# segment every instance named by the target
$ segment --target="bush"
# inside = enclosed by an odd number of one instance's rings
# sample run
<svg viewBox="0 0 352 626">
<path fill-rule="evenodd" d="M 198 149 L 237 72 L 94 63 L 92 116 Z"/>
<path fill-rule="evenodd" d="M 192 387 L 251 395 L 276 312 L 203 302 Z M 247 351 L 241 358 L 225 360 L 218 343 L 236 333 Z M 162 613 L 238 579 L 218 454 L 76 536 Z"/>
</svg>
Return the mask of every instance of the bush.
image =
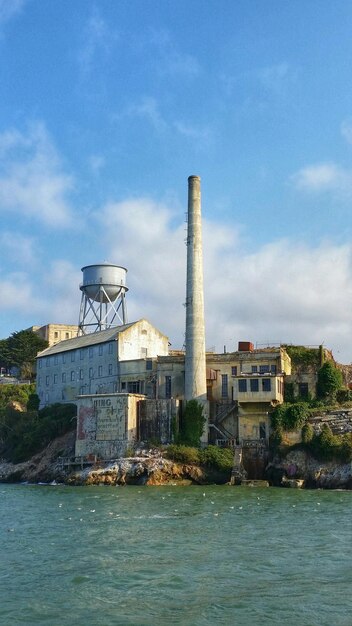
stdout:
<svg viewBox="0 0 352 626">
<path fill-rule="evenodd" d="M 165 453 L 166 457 L 175 461 L 183 463 L 192 464 L 200 464 L 200 452 L 198 448 L 188 446 L 184 445 L 180 445 L 170 444 L 167 448 Z"/>
<path fill-rule="evenodd" d="M 311 442 L 314 436 L 314 430 L 312 425 L 308 422 L 303 425 L 302 430 L 302 443 L 307 444 Z"/>
<path fill-rule="evenodd" d="M 200 439 L 203 433 L 204 427 L 206 420 L 203 414 L 203 405 L 195 400 L 191 400 L 187 402 L 181 425 L 180 432 L 178 438 L 179 443 L 191 446 L 198 447 L 200 444 Z"/>
<path fill-rule="evenodd" d="M 295 430 L 302 427 L 306 420 L 309 414 L 309 407 L 307 403 L 300 402 L 292 404 L 285 403 L 276 407 L 271 416 L 271 422 L 273 430 L 278 428 L 289 431 Z"/>
<path fill-rule="evenodd" d="M 327 400 L 331 401 L 335 400 L 337 392 L 342 386 L 342 381 L 343 379 L 341 371 L 336 368 L 331 362 L 327 362 L 318 370 L 317 393 L 318 397 Z"/>
<path fill-rule="evenodd" d="M 233 451 L 229 448 L 222 448 L 212 445 L 200 451 L 200 459 L 202 464 L 208 466 L 213 467 L 221 471 L 231 471 L 233 466 L 234 455 Z"/>
</svg>

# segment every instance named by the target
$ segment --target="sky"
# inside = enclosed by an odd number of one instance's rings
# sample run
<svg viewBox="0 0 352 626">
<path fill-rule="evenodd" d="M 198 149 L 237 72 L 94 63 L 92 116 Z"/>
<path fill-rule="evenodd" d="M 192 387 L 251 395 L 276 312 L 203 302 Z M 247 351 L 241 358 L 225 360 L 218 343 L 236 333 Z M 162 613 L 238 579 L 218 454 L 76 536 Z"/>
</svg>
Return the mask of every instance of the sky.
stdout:
<svg viewBox="0 0 352 626">
<path fill-rule="evenodd" d="M 127 267 L 127 308 L 129 321 L 146 318 L 168 337 L 173 349 L 183 347 L 185 322 L 187 176 L 200 175 L 202 182 L 206 347 L 220 352 L 236 350 L 238 341 L 252 341 L 256 347 L 286 343 L 327 346 L 340 363 L 352 362 L 352 3 L 341 0 L 153 0 L 0 0 L 0 338 L 33 325 L 79 322 L 81 267 L 106 261 Z"/>
</svg>

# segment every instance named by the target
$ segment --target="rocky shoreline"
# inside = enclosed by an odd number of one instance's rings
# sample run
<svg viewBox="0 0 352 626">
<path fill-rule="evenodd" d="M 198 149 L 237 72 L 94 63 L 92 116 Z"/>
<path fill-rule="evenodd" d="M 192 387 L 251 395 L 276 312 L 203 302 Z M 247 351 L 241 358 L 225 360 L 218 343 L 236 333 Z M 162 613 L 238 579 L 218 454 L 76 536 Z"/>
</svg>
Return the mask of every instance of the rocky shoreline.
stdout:
<svg viewBox="0 0 352 626">
<path fill-rule="evenodd" d="M 73 458 L 74 450 L 75 433 L 71 432 L 51 442 L 44 450 L 27 461 L 16 464 L 0 460 L 0 482 L 13 483 L 48 483 L 72 485 L 144 485 L 148 486 L 165 485 L 190 485 L 225 484 L 230 482 L 230 474 L 202 466 L 177 462 L 164 458 L 158 449 L 137 451 L 133 457 L 117 459 L 101 465 L 97 463 L 81 467 L 79 463 L 63 464 L 63 458 Z M 274 486 L 298 488 L 341 489 L 352 490 L 352 463 L 339 464 L 335 462 L 319 462 L 303 450 L 292 450 L 283 458 L 277 458 L 267 466 L 264 474 L 259 481 L 252 481 L 250 476 L 242 483 L 253 485 L 264 483 Z"/>
</svg>

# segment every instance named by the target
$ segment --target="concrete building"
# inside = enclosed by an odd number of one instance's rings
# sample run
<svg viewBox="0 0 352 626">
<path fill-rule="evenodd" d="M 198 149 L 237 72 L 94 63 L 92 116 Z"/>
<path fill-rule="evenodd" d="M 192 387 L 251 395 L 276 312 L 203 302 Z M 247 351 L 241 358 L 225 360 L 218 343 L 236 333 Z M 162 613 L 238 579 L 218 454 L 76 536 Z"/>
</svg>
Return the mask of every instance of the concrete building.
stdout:
<svg viewBox="0 0 352 626">
<path fill-rule="evenodd" d="M 166 355 L 168 351 L 168 338 L 151 325 L 147 320 L 142 319 L 136 322 L 63 341 L 42 351 L 37 357 L 37 392 L 40 397 L 40 407 L 57 402 L 74 402 L 78 395 L 101 393 L 113 393 L 119 391 L 120 373 L 121 364 L 125 361 L 138 360 L 147 368 L 147 362 L 159 355 Z M 139 388 L 138 392 L 144 393 L 144 389 Z M 135 386 L 133 392 L 137 391 Z M 132 390 L 129 386 L 128 391 Z"/>
<path fill-rule="evenodd" d="M 78 335 L 78 326 L 76 325 L 54 324 L 50 323 L 42 326 L 33 326 L 28 329 L 35 333 L 40 337 L 48 342 L 49 346 L 50 347 L 62 341 L 74 338 Z"/>
<path fill-rule="evenodd" d="M 209 436 L 212 441 L 224 443 L 231 438 L 238 441 L 269 439 L 270 427 L 270 411 L 284 400 L 284 380 L 291 372 L 291 362 L 285 348 L 270 348 L 256 349 L 248 342 L 240 342 L 238 351 L 222 354 L 206 353 L 206 373 L 207 399 L 209 403 Z M 182 403 L 185 399 L 185 354 L 179 351 L 147 361 L 133 360 L 122 363 L 120 369 L 120 391 L 139 392 L 142 388 L 147 396 L 156 400 L 174 400 Z"/>
</svg>

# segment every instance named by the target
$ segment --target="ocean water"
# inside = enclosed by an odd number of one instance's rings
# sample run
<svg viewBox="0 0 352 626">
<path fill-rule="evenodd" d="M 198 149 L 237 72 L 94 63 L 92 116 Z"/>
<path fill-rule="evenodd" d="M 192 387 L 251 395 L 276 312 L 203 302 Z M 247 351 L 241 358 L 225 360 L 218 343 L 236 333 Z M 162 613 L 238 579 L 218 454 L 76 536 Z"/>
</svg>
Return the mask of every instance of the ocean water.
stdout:
<svg viewBox="0 0 352 626">
<path fill-rule="evenodd" d="M 219 625 L 352 626 L 352 492 L 253 488 L 221 486 L 193 487 L 83 487 L 0 485 L 0 624 L 6 626 L 27 625 L 73 626 L 152 625 Z"/>
</svg>

